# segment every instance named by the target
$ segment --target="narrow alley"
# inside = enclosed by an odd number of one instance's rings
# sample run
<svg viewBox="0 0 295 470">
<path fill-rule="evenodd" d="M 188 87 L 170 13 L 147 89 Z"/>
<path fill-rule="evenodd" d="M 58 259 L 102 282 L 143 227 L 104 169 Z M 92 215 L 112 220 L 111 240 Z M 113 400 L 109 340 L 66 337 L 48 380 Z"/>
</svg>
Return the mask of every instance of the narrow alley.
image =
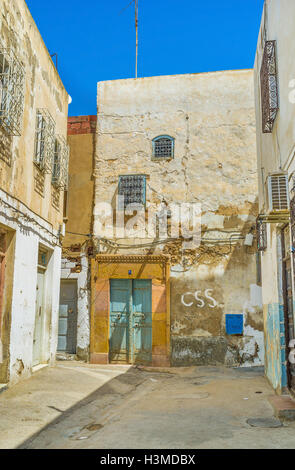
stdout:
<svg viewBox="0 0 295 470">
<path fill-rule="evenodd" d="M 45 368 L 0 395 L 0 448 L 50 449 L 150 449 L 179 448 L 188 449 L 277 448 L 295 448 L 295 422 L 276 420 L 269 399 L 275 395 L 264 377 L 262 368 L 248 368 L 200 367 L 160 369 L 119 366 L 99 366 L 76 362 L 65 361 L 52 368 Z"/>
</svg>

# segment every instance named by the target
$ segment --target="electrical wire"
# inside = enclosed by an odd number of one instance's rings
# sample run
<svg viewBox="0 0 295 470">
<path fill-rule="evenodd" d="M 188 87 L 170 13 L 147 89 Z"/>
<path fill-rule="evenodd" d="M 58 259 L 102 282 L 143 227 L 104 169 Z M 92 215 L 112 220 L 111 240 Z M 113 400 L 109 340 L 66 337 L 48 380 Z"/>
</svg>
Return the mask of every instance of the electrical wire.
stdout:
<svg viewBox="0 0 295 470">
<path fill-rule="evenodd" d="M 3 206 L 8 208 L 10 209 L 17 214 L 19 214 L 27 221 L 37 225 L 38 226 L 43 230 L 51 235 L 56 241 L 56 245 L 59 245 L 59 237 L 52 232 L 50 230 L 43 226 L 36 220 L 31 217 L 20 210 L 15 208 L 12 204 L 10 204 L 6 201 L 5 201 L 1 198 L 0 197 L 0 202 Z M 43 220 L 47 223 L 48 223 L 45 219 Z M 27 209 L 31 211 L 29 208 Z M 35 215 L 39 217 L 37 214 Z"/>
</svg>

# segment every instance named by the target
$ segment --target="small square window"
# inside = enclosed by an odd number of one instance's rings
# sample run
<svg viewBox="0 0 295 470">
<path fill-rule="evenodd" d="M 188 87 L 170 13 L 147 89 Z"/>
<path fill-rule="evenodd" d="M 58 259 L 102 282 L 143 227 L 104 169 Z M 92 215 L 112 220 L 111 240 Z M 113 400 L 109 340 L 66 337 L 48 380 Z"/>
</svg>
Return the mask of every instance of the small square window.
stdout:
<svg viewBox="0 0 295 470">
<path fill-rule="evenodd" d="M 153 159 L 160 160 L 165 159 L 169 159 L 174 158 L 174 138 L 173 138 L 169 136 L 159 136 L 153 140 Z"/>
<path fill-rule="evenodd" d="M 142 175 L 124 175 L 119 177 L 119 187 L 118 192 L 119 196 L 124 196 L 124 209 L 129 204 L 135 203 L 144 205 L 146 201 L 146 177 Z M 119 209 L 122 209 L 121 204 Z"/>
</svg>

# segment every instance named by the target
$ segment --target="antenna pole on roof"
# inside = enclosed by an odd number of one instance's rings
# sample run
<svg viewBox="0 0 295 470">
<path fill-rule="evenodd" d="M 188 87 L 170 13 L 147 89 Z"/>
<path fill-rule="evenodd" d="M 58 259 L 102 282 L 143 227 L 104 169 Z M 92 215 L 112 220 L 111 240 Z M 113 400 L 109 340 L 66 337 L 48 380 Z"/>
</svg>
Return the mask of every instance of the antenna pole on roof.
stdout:
<svg viewBox="0 0 295 470">
<path fill-rule="evenodd" d="M 135 0 L 135 19 L 136 37 L 136 59 L 135 74 L 135 78 L 138 78 L 138 0 Z"/>
<path fill-rule="evenodd" d="M 136 38 L 136 51 L 135 70 L 135 78 L 138 78 L 138 8 L 139 0 L 131 0 L 131 2 L 122 10 L 121 10 L 120 14 L 124 12 L 127 9 L 134 3 L 135 5 L 135 20 Z"/>
</svg>

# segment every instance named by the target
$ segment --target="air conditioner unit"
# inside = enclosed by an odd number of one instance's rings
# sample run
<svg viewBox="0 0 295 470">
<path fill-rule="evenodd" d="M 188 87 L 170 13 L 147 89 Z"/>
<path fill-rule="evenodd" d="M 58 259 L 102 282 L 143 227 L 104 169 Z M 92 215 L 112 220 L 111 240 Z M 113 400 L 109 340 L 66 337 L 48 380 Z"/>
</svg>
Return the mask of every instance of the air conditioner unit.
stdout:
<svg viewBox="0 0 295 470">
<path fill-rule="evenodd" d="M 288 179 L 288 175 L 284 174 L 276 174 L 268 176 L 268 193 L 269 209 L 269 213 L 288 212 L 290 205 L 289 196 Z"/>
</svg>

